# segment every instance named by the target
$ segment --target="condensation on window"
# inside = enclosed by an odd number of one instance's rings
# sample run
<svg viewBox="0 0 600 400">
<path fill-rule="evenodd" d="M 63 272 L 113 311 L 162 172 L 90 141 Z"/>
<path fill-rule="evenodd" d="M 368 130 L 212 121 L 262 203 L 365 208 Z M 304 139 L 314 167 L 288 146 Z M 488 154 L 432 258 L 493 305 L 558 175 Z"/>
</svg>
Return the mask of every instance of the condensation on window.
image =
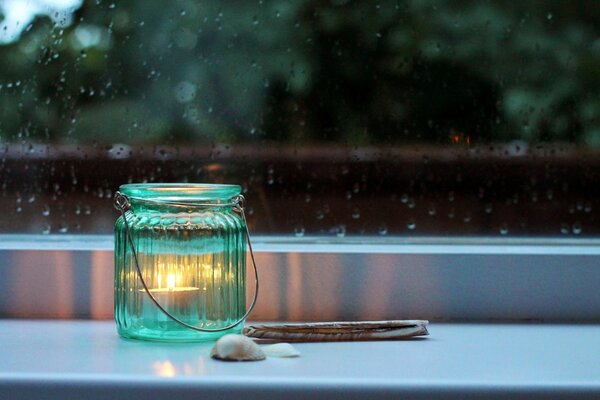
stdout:
<svg viewBox="0 0 600 400">
<path fill-rule="evenodd" d="M 257 233 L 296 236 L 324 235 L 425 236 L 598 236 L 600 229 L 600 4 L 595 1 L 450 2 L 440 1 L 261 0 L 209 2 L 187 0 L 128 2 L 105 0 L 0 0 L 0 205 L 3 210 L 0 233 L 111 233 L 115 217 L 111 199 L 120 184 L 132 182 L 197 182 L 240 183 L 247 198 L 250 228 Z"/>
</svg>

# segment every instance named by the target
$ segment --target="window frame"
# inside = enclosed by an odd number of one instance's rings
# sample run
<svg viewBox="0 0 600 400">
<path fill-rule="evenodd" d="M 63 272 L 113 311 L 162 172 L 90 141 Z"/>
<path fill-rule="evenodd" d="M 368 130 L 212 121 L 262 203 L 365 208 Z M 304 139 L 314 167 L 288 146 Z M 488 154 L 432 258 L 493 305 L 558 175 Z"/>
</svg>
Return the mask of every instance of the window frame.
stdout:
<svg viewBox="0 0 600 400">
<path fill-rule="evenodd" d="M 600 239 L 496 238 L 446 238 L 352 237 L 340 238 L 312 237 L 254 236 L 253 243 L 261 278 L 261 291 L 256 308 L 250 318 L 255 320 L 429 319 L 435 321 L 538 321 L 587 322 L 600 321 L 600 293 L 595 282 L 600 282 Z M 0 281 L 0 317 L 47 318 L 112 318 L 113 238 L 109 235 L 0 235 L 0 268 L 5 278 Z M 248 297 L 252 294 L 249 276 Z"/>
</svg>

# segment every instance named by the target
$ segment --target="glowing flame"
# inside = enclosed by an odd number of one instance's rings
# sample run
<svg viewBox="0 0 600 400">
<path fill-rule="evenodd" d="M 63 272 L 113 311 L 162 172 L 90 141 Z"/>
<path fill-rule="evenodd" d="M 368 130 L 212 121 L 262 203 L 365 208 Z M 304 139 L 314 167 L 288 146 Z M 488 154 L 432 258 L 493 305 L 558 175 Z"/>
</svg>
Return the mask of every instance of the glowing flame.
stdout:
<svg viewBox="0 0 600 400">
<path fill-rule="evenodd" d="M 167 279 L 167 288 L 170 290 L 174 290 L 175 286 L 175 275 L 173 274 L 168 274 Z"/>
</svg>

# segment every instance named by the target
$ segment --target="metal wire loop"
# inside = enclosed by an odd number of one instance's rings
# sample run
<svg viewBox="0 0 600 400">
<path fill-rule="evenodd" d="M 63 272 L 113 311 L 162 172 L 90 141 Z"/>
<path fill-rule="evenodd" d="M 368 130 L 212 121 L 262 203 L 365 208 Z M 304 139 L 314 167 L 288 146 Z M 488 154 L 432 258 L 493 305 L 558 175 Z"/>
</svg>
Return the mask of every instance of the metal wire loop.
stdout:
<svg viewBox="0 0 600 400">
<path fill-rule="evenodd" d="M 145 291 L 156 306 L 170 319 L 180 325 L 192 330 L 200 332 L 220 332 L 228 330 L 235 327 L 244 321 L 254 308 L 257 300 L 259 288 L 259 282 L 258 273 L 244 210 L 245 208 L 245 199 L 242 195 L 238 195 L 231 203 L 180 203 L 168 201 L 156 201 L 145 199 L 143 201 L 184 207 L 197 206 L 233 207 L 233 211 L 239 213 L 244 223 L 247 241 L 253 266 L 255 279 L 255 288 L 253 300 L 244 315 L 233 323 L 221 328 L 213 329 L 200 328 L 189 324 L 181 320 L 174 316 L 160 304 L 156 298 L 151 292 L 144 279 L 139 264 L 137 255 L 125 213 L 131 206 L 130 199 L 125 195 L 117 191 L 114 198 L 114 206 L 120 213 L 123 219 L 125 229 L 128 243 L 133 256 L 137 274 Z"/>
<path fill-rule="evenodd" d="M 114 200 L 114 206 L 116 210 L 125 212 L 130 206 L 130 204 L 128 198 L 118 191 L 115 193 Z"/>
</svg>

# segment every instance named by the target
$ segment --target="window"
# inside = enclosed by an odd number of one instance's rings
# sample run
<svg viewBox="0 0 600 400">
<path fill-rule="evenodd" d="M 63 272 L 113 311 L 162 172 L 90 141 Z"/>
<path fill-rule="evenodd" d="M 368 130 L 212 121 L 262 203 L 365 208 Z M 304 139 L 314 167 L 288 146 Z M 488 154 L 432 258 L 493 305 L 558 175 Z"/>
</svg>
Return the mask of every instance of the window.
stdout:
<svg viewBox="0 0 600 400">
<path fill-rule="evenodd" d="M 594 1 L 475 2 L 331 0 L 167 1 L 0 0 L 0 218 L 1 249 L 0 316 L 111 316 L 112 257 L 110 237 L 69 236 L 75 234 L 110 234 L 116 215 L 111 205 L 113 193 L 124 182 L 221 182 L 242 184 L 248 199 L 251 232 L 278 237 L 257 241 L 265 288 L 254 319 L 390 318 L 400 309 L 406 317 L 484 319 L 595 319 L 600 299 L 593 296 L 598 264 L 600 144 L 600 6 Z M 499 245 L 473 246 L 467 237 L 503 237 Z M 51 234 L 44 239 L 15 237 L 13 233 Z M 307 315 L 318 303 L 320 315 Z M 32 246 L 36 251 L 13 251 Z"/>
<path fill-rule="evenodd" d="M 110 233 L 115 216 L 110 199 L 120 183 L 136 181 L 208 181 L 242 183 L 247 193 L 251 228 L 258 233 L 287 235 L 466 236 L 597 236 L 600 231 L 599 209 L 600 81 L 600 7 L 595 1 L 504 2 L 290 1 L 162 2 L 116 2 L 109 0 L 0 0 L 0 172 L 2 217 L 0 231 L 7 233 Z"/>
</svg>

